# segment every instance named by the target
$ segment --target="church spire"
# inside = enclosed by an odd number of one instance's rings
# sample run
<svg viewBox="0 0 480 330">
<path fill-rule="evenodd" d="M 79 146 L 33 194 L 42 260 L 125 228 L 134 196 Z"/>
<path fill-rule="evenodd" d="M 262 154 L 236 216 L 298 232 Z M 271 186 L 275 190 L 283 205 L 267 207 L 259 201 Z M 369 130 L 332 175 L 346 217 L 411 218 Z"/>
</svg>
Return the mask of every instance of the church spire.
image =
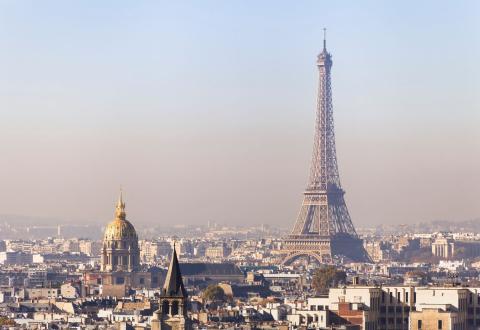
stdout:
<svg viewBox="0 0 480 330">
<path fill-rule="evenodd" d="M 175 242 L 174 244 L 173 251 L 171 261 L 167 273 L 163 290 L 163 295 L 171 297 L 187 297 L 187 293 L 184 286 L 181 273 L 176 251 L 175 246 Z"/>
</svg>

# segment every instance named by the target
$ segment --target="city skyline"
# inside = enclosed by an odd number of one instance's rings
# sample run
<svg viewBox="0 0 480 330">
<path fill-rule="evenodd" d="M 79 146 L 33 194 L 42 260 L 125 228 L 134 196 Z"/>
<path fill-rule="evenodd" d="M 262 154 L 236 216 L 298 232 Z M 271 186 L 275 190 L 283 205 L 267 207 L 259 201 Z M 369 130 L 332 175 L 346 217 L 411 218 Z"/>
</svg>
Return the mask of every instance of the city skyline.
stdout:
<svg viewBox="0 0 480 330">
<path fill-rule="evenodd" d="M 476 2 L 435 6 L 433 2 L 419 4 L 410 12 L 413 2 L 384 6 L 374 3 L 342 5 L 308 2 L 294 9 L 285 3 L 266 2 L 250 12 L 251 3 L 226 5 L 206 1 L 202 6 L 145 2 L 114 7 L 109 1 L 95 8 L 79 3 L 66 5 L 53 0 L 41 4 L 1 3 L 0 37 L 4 40 L 0 66 L 5 74 L 0 79 L 0 103 L 3 170 L 0 175 L 1 214 L 49 217 L 65 221 L 85 220 L 109 222 L 120 184 L 125 188 L 127 214 L 137 224 L 203 224 L 209 221 L 228 224 L 278 223 L 282 227 L 293 226 L 307 178 L 315 112 L 316 84 L 315 60 L 322 47 L 322 27 L 327 26 L 329 49 L 333 54 L 333 101 L 340 174 L 354 225 L 359 227 L 389 222 L 413 222 L 436 220 L 466 220 L 480 217 L 480 133 L 477 127 L 480 120 L 479 80 L 480 28 L 474 12 L 480 8 Z"/>
</svg>

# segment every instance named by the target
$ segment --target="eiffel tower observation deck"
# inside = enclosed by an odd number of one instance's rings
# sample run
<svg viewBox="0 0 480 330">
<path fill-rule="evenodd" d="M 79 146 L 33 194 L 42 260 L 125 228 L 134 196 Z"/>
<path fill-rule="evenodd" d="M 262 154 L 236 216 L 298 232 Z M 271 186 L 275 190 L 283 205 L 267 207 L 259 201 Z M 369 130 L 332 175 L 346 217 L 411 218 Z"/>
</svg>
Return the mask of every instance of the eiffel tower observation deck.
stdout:
<svg viewBox="0 0 480 330">
<path fill-rule="evenodd" d="M 345 193 L 341 186 L 337 162 L 333 116 L 331 81 L 332 56 L 327 51 L 325 37 L 323 43 L 323 51 L 318 55 L 317 62 L 319 73 L 319 80 L 313 152 L 311 163 L 310 174 L 302 205 L 292 231 L 283 241 L 283 249 L 286 254 L 282 264 L 289 264 L 299 257 L 308 257 L 316 259 L 319 263 L 332 263 L 335 257 L 342 257 L 354 261 L 369 261 L 370 259 L 363 246 L 362 240 L 358 237 L 349 214 L 344 198 Z"/>
</svg>

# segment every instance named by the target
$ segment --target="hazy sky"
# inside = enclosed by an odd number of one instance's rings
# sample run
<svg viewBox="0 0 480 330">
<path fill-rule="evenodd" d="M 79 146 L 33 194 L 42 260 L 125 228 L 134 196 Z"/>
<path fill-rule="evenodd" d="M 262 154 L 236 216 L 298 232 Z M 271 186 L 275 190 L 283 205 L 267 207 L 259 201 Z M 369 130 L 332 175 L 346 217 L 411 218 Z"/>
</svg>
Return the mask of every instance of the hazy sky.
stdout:
<svg viewBox="0 0 480 330">
<path fill-rule="evenodd" d="M 439 219 L 464 220 L 480 217 L 480 1 L 165 1 L 33 1 L 0 0 L 0 213 L 61 218 L 65 221 L 79 220 L 105 222 L 111 220 L 120 184 L 126 192 L 127 215 L 134 224 L 205 223 L 209 220 L 224 223 L 292 225 L 299 209 L 308 174 L 312 146 L 317 79 L 316 56 L 321 49 L 322 27 L 328 27 L 328 49 L 333 55 L 333 100 L 340 173 L 352 219 L 357 226 L 384 223 L 409 223 Z"/>
</svg>

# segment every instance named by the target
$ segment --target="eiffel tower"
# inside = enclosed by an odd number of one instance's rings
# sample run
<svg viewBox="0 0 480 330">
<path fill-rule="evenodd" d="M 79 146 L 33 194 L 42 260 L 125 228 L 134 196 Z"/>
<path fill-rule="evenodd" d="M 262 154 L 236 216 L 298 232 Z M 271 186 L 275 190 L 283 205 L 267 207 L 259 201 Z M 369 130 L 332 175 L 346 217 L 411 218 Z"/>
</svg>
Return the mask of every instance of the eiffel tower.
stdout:
<svg viewBox="0 0 480 330">
<path fill-rule="evenodd" d="M 325 28 L 324 30 L 323 51 L 318 55 L 317 62 L 319 73 L 319 80 L 313 152 L 311 163 L 310 174 L 302 205 L 292 231 L 283 241 L 283 249 L 286 254 L 283 264 L 287 265 L 299 257 L 304 256 L 311 257 L 322 263 L 332 263 L 335 257 L 345 257 L 353 261 L 371 261 L 363 246 L 362 240 L 358 237 L 350 217 L 344 198 L 345 193 L 341 186 L 337 162 L 334 130 L 331 83 L 332 56 L 327 51 L 326 47 Z"/>
</svg>

